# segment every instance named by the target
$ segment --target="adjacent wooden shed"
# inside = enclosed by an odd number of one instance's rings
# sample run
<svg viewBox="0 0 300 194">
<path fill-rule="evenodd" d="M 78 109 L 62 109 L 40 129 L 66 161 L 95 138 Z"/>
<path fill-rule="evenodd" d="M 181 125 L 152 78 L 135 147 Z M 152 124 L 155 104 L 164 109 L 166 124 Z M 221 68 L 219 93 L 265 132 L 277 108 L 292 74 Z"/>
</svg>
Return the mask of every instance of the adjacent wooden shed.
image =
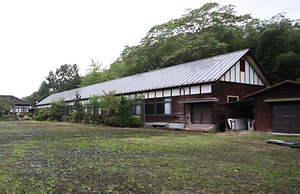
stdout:
<svg viewBox="0 0 300 194">
<path fill-rule="evenodd" d="M 255 121 L 255 127 L 256 131 L 268 132 L 291 133 L 296 133 L 300 134 L 300 82 L 287 80 L 277 84 L 258 91 L 250 94 L 243 97 L 243 99 L 248 100 L 252 100 L 255 109 L 254 113 Z"/>
</svg>

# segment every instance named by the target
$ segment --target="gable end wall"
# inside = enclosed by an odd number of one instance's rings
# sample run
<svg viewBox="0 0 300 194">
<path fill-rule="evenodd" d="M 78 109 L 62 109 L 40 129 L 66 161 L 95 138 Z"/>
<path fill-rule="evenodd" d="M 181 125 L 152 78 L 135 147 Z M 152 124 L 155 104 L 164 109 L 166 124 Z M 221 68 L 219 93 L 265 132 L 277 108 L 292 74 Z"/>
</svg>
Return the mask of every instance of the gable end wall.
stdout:
<svg viewBox="0 0 300 194">
<path fill-rule="evenodd" d="M 249 60 L 245 60 L 245 70 L 244 72 L 240 70 L 240 60 L 219 79 L 222 81 L 232 82 L 245 84 L 258 85 L 263 86 L 264 84 L 263 82 L 255 71 L 254 69 L 248 61 Z"/>
</svg>

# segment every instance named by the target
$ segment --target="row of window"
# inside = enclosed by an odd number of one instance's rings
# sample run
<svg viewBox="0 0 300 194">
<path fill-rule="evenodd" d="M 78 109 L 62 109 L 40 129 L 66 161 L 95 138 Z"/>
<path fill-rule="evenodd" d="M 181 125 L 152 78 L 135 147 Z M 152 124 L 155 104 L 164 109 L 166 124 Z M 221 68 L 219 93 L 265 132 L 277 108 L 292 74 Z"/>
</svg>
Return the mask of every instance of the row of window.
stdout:
<svg viewBox="0 0 300 194">
<path fill-rule="evenodd" d="M 145 104 L 143 108 L 143 106 L 141 101 L 137 101 L 131 104 L 131 110 L 130 110 L 132 115 L 141 115 L 143 111 L 141 110 L 144 108 L 145 114 L 152 115 L 160 115 L 164 114 L 167 115 L 171 114 L 171 98 L 153 98 L 149 99 L 145 99 Z M 229 95 L 227 97 L 227 102 L 230 102 L 239 101 L 239 96 Z M 28 107 L 20 107 L 19 110 L 17 106 L 12 110 L 15 112 L 28 112 Z M 69 105 L 67 109 L 66 108 L 67 112 L 68 115 L 72 113 L 74 111 L 72 106 Z M 89 110 L 87 107 L 83 107 L 84 112 L 93 114 L 93 110 Z M 100 107 L 97 114 L 101 114 L 101 108 Z"/>
<path fill-rule="evenodd" d="M 68 106 L 66 109 L 66 113 L 67 115 L 71 115 L 72 112 L 77 111 L 72 107 L 74 106 Z M 94 111 L 93 110 L 86 107 L 83 107 L 83 112 L 88 113 L 94 114 Z M 97 113 L 95 113 L 99 115 L 102 114 L 101 108 L 99 108 Z"/>
<path fill-rule="evenodd" d="M 154 99 L 146 99 L 145 102 L 145 114 L 171 114 L 171 98 L 158 98 Z"/>
<path fill-rule="evenodd" d="M 12 107 L 14 108 L 9 111 L 12 113 L 28 113 L 29 111 L 29 106 L 14 106 L 16 107 Z"/>
</svg>

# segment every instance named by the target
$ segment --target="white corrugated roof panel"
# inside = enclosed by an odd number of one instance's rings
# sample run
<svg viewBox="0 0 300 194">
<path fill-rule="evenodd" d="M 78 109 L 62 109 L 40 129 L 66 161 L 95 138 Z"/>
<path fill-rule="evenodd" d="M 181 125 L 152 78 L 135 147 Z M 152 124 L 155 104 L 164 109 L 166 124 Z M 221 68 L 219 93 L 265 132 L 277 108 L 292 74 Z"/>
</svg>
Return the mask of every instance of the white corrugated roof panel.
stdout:
<svg viewBox="0 0 300 194">
<path fill-rule="evenodd" d="M 50 104 L 51 102 L 63 99 L 66 101 L 72 101 L 77 91 L 80 94 L 82 99 L 86 99 L 94 95 L 104 95 L 103 91 L 107 92 L 115 90 L 117 94 L 126 93 L 131 93 L 173 87 L 213 81 L 217 80 L 225 73 L 242 57 L 250 50 L 248 49 L 238 51 L 216 56 L 191 62 L 186 63 L 173 66 L 149 72 L 134 75 L 88 86 L 67 91 L 58 93 L 51 95 L 37 104 L 38 105 Z"/>
</svg>

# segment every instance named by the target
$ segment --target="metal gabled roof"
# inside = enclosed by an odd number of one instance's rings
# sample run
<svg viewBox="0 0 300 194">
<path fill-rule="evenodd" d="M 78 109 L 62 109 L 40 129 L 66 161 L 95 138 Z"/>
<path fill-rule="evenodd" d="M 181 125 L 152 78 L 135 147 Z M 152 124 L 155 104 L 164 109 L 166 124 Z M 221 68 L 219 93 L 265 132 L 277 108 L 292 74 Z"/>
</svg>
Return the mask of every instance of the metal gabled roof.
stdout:
<svg viewBox="0 0 300 194">
<path fill-rule="evenodd" d="M 37 104 L 38 105 L 44 105 L 62 99 L 66 101 L 72 101 L 75 96 L 76 92 L 78 92 L 82 99 L 87 99 L 94 95 L 104 95 L 103 91 L 107 92 L 115 90 L 117 94 L 126 93 L 132 93 L 166 88 L 209 82 L 218 80 L 225 73 L 242 57 L 250 50 L 248 49 L 238 51 L 229 53 L 208 58 L 186 63 L 181 64 L 157 70 L 117 79 L 84 87 L 62 92 L 51 95 Z"/>
</svg>

